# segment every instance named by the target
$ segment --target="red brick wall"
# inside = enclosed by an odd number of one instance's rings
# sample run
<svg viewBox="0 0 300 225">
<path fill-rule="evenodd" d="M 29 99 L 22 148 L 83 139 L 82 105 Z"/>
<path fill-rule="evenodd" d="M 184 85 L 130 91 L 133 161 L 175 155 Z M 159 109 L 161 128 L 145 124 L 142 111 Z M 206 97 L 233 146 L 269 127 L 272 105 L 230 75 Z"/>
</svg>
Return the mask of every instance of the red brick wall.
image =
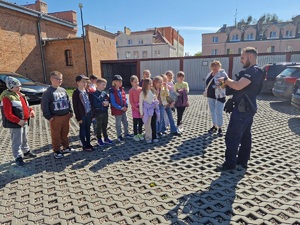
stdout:
<svg viewBox="0 0 300 225">
<path fill-rule="evenodd" d="M 101 60 L 116 60 L 117 58 L 116 43 L 116 36 L 110 33 L 92 26 L 86 26 L 87 42 L 88 61 L 88 65 L 89 75 L 93 74 L 97 76 L 101 77 L 100 59 Z"/>
<path fill-rule="evenodd" d="M 37 25 L 38 18 L 4 8 L 0 8 L 0 13 L 1 17 L 0 24 L 1 29 L 0 30 L 0 71 L 13 71 L 24 75 L 39 81 L 43 81 L 42 64 L 38 38 Z M 74 37 L 77 30 L 47 21 L 43 20 L 41 22 L 42 38 L 63 38 Z"/>
<path fill-rule="evenodd" d="M 82 38 L 73 38 L 71 39 L 58 40 L 48 41 L 45 47 L 45 59 L 46 65 L 47 79 L 49 82 L 49 76 L 50 72 L 56 70 L 60 71 L 63 75 L 63 86 L 68 87 L 76 87 L 75 77 L 81 74 L 85 74 L 85 66 L 83 46 L 83 42 Z M 66 66 L 66 61 L 65 50 L 71 50 L 72 52 L 73 66 Z"/>
</svg>

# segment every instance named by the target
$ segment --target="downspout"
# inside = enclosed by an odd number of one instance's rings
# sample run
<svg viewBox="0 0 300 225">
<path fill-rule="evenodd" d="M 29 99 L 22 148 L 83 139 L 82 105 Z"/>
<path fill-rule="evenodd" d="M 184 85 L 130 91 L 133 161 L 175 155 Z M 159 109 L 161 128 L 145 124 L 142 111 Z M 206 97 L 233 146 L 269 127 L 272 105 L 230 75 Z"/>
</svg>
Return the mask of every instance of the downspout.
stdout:
<svg viewBox="0 0 300 225">
<path fill-rule="evenodd" d="M 43 18 L 42 19 L 42 15 L 40 12 L 39 17 L 37 24 L 38 37 L 40 49 L 41 55 L 42 66 L 43 74 L 44 83 L 47 83 L 46 71 L 44 57 L 43 45 L 41 35 L 41 28 L 40 23 Z"/>
</svg>

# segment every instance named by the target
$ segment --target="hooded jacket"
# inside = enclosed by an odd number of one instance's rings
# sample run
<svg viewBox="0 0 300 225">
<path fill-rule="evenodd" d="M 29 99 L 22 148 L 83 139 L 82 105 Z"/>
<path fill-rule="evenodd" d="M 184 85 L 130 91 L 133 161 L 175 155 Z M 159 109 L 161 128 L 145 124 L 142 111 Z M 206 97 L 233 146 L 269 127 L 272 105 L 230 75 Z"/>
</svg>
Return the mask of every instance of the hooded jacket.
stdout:
<svg viewBox="0 0 300 225">
<path fill-rule="evenodd" d="M 1 105 L 2 120 L 2 124 L 4 128 L 20 128 L 22 127 L 18 124 L 20 120 L 24 120 L 28 121 L 29 119 L 29 115 L 32 108 L 30 108 L 28 103 L 24 95 L 20 93 L 16 93 L 12 91 L 8 90 L 4 90 L 0 96 Z"/>
</svg>

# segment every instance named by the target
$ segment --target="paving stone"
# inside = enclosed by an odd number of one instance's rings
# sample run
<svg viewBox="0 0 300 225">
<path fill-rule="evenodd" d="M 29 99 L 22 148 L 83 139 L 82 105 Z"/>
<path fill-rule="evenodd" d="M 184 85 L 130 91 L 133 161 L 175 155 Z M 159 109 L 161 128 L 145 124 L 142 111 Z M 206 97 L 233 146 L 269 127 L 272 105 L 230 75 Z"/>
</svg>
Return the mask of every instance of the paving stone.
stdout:
<svg viewBox="0 0 300 225">
<path fill-rule="evenodd" d="M 223 161 L 225 150 L 224 136 L 220 138 L 215 135 L 208 135 L 207 130 L 212 126 L 206 98 L 195 93 L 190 95 L 191 106 L 187 108 L 184 117 L 184 129 L 182 137 L 168 135 L 160 139 L 158 143 L 149 144 L 127 140 L 123 143 L 116 143 L 116 134 L 114 126 L 114 120 L 110 115 L 108 136 L 115 141 L 113 145 L 96 148 L 94 152 L 83 152 L 78 144 L 79 126 L 73 117 L 71 121 L 70 136 L 70 144 L 76 151 L 59 160 L 54 159 L 51 147 L 51 140 L 48 123 L 42 116 L 39 105 L 33 106 L 37 116 L 30 124 L 29 143 L 38 158 L 26 160 L 27 164 L 24 168 L 15 167 L 10 148 L 10 135 L 7 129 L 0 128 L 0 149 L 3 154 L 0 161 L 0 224 L 128 224 L 152 225 L 157 224 L 189 225 L 208 224 L 287 224 L 300 225 L 300 159 L 299 155 L 300 125 L 300 111 L 270 95 L 259 96 L 259 110 L 255 117 L 252 131 L 253 143 L 251 158 L 247 171 L 238 167 L 235 171 L 220 173 L 215 172 L 214 168 Z M 229 115 L 224 113 L 224 133 L 229 120 Z M 132 132 L 131 110 L 127 115 L 129 119 L 129 128 Z M 96 138 L 92 142 L 96 147 Z"/>
</svg>

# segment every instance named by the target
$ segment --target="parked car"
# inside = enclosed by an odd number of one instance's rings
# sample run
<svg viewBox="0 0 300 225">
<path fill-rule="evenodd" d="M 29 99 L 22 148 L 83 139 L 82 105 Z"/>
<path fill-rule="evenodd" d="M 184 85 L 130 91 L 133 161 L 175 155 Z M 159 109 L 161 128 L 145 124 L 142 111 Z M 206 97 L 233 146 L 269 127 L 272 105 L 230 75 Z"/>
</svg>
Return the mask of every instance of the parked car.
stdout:
<svg viewBox="0 0 300 225">
<path fill-rule="evenodd" d="M 16 73 L 10 72 L 0 72 L 0 93 L 7 89 L 6 84 L 6 78 L 7 76 L 11 76 L 18 79 L 21 83 L 22 85 L 21 92 L 26 96 L 29 103 L 39 103 L 41 100 L 43 93 L 43 92 L 50 86 L 39 82 L 36 82 L 26 77 Z"/>
<path fill-rule="evenodd" d="M 295 107 L 300 109 L 300 79 L 297 79 L 294 86 L 294 90 L 292 95 L 291 104 Z"/>
<path fill-rule="evenodd" d="M 280 62 L 276 63 L 270 63 L 263 66 L 263 69 L 265 78 L 261 92 L 264 93 L 272 93 L 272 88 L 274 87 L 275 79 L 276 81 L 276 76 L 278 75 L 285 69 L 289 66 L 300 65 L 300 62 Z"/>
<path fill-rule="evenodd" d="M 300 65 L 296 65 L 298 66 L 289 66 L 279 74 L 276 78 L 276 79 L 272 92 L 276 97 L 278 97 L 282 98 L 286 100 L 291 100 L 292 94 L 294 89 L 294 85 L 297 79 L 300 78 Z"/>
</svg>

